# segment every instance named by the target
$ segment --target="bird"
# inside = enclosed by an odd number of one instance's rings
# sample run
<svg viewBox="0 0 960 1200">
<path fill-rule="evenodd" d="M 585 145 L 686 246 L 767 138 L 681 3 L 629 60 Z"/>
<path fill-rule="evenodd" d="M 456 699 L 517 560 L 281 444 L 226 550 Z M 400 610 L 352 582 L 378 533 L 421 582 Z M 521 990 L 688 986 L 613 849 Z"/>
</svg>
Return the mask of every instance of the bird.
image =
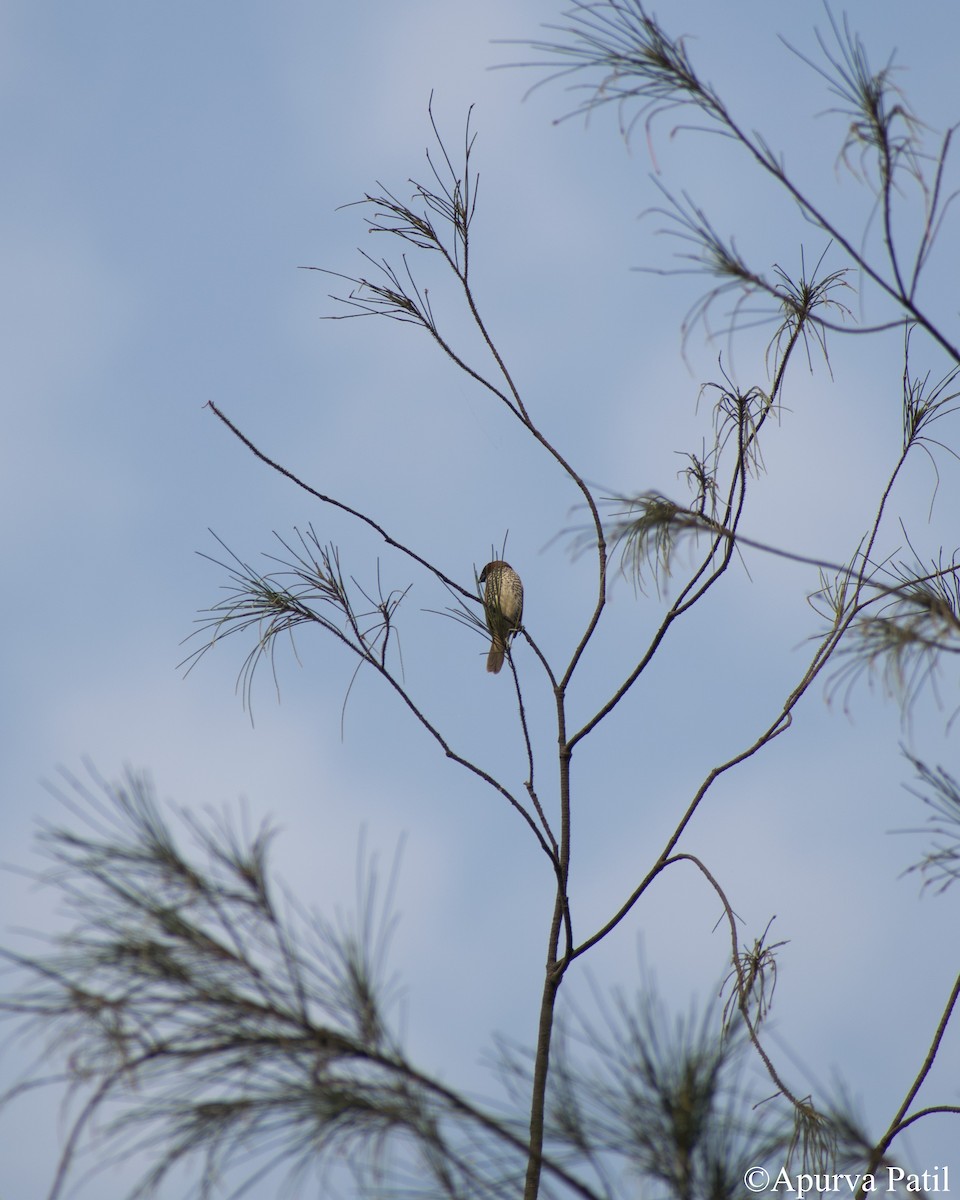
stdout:
<svg viewBox="0 0 960 1200">
<path fill-rule="evenodd" d="M 479 576 L 479 582 L 485 584 L 483 600 L 487 625 L 491 634 L 491 642 L 486 667 L 489 673 L 499 673 L 502 668 L 507 644 L 511 635 L 520 628 L 523 608 L 523 587 L 520 577 L 509 564 L 502 560 L 494 560 L 485 566 Z"/>
</svg>

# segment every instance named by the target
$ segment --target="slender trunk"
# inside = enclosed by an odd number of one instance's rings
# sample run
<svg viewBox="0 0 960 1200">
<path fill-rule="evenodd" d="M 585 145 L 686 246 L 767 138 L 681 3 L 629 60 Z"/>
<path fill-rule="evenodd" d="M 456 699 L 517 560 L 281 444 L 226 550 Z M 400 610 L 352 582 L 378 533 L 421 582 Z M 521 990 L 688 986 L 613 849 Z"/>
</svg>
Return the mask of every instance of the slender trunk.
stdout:
<svg viewBox="0 0 960 1200">
<path fill-rule="evenodd" d="M 541 1176 L 546 1092 L 556 999 L 564 968 L 556 963 L 556 952 L 562 920 L 564 897 L 558 893 L 551 930 L 550 947 L 541 1002 L 532 1087 L 529 1139 L 529 1153 L 523 1200 L 537 1200 Z"/>
<path fill-rule="evenodd" d="M 557 702 L 558 708 L 561 830 L 557 890 L 547 949 L 544 986 L 541 1001 L 532 1086 L 529 1137 L 529 1153 L 523 1200 L 537 1200 L 542 1168 L 546 1095 L 556 999 L 566 967 L 570 944 L 563 956 L 558 956 L 561 930 L 566 928 L 568 944 L 571 940 L 567 893 L 570 846 L 570 760 L 572 752 L 566 741 L 563 693 L 558 689 Z"/>
</svg>

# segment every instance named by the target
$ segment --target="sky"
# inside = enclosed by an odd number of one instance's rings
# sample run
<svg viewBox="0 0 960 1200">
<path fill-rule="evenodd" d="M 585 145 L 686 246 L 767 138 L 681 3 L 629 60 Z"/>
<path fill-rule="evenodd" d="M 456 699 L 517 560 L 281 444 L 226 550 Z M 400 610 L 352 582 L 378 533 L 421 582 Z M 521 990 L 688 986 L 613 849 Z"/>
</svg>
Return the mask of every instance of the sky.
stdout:
<svg viewBox="0 0 960 1200">
<path fill-rule="evenodd" d="M 681 455 L 710 436 L 709 390 L 724 368 L 745 387 L 765 383 L 766 327 L 731 339 L 681 327 L 704 281 L 663 272 L 683 247 L 664 234 L 663 192 L 688 193 L 762 270 L 815 262 L 825 242 L 729 145 L 665 116 L 624 144 L 612 109 L 563 121 L 579 97 L 520 64 L 564 9 L 561 0 L 315 4 L 8 3 L 0 10 L 0 86 L 6 183 L 0 194 L 3 413 L 0 525 L 5 563 L 0 858 L 19 869 L 0 874 L 4 938 L 20 948 L 18 930 L 63 928 L 52 896 L 27 882 L 37 822 L 59 816 L 46 783 L 91 761 L 111 780 L 128 765 L 151 772 L 160 796 L 193 812 L 225 808 L 277 824 L 274 868 L 299 899 L 328 913 L 353 904 L 358 842 L 388 864 L 401 848 L 394 963 L 405 984 L 404 1023 L 412 1056 L 453 1084 L 494 1089 L 481 1061 L 495 1031 L 532 1044 L 553 877 L 513 811 L 443 758 L 391 696 L 328 639 L 305 636 L 278 656 L 279 698 L 266 671 L 255 681 L 253 722 L 234 686 L 248 646 L 230 638 L 184 674 L 197 614 L 222 594 L 221 542 L 250 563 L 311 523 L 359 580 L 407 587 L 401 641 L 406 679 L 456 746 L 520 788 L 524 767 L 507 676 L 486 676 L 481 639 L 441 616 L 447 594 L 377 540 L 255 460 L 204 407 L 213 400 L 260 448 L 316 488 L 366 512 L 466 586 L 501 542 L 526 583 L 525 623 L 552 662 L 564 662 L 591 607 L 591 560 L 569 549 L 584 516 L 575 491 L 489 394 L 446 361 L 422 331 L 383 320 L 335 321 L 337 279 L 301 267 L 360 273 L 359 251 L 400 257 L 349 204 L 382 185 L 404 199 L 428 170 L 429 104 L 448 147 L 459 148 L 471 104 L 479 187 L 473 246 L 474 294 L 535 420 L 600 495 L 658 489 L 682 500 Z M 790 732 L 715 788 L 680 848 L 702 855 L 729 891 L 749 942 L 773 915 L 783 949 L 772 1036 L 800 1089 L 823 1095 L 840 1080 L 879 1131 L 891 1117 L 919 1067 L 957 971 L 955 893 L 935 897 L 905 870 L 922 854 L 924 817 L 900 745 L 958 773 L 955 673 L 903 723 L 881 684 L 806 695 Z M 704 776 L 769 724 L 809 657 L 815 570 L 752 553 L 665 646 L 639 688 L 576 754 L 571 893 L 579 930 L 598 928 L 647 870 Z M 753 537 L 838 562 L 854 553 L 899 447 L 901 347 L 897 338 L 832 340 L 830 373 L 816 357 L 794 370 L 744 529 Z M 749 128 L 759 130 L 859 241 L 870 217 L 870 197 L 838 156 L 846 130 L 823 81 L 789 46 L 812 58 L 829 20 L 821 6 L 667 0 L 654 9 Z M 645 966 L 677 1009 L 710 996 L 725 973 L 726 936 L 701 882 L 676 869 L 568 985 L 587 998 L 589 978 L 634 990 Z M 876 65 L 896 49 L 900 87 L 937 137 L 959 117 L 954 56 L 960 16 L 942 0 L 908 23 L 899 2 L 849 7 Z M 904 558 L 906 534 L 925 560 L 955 550 L 959 464 L 943 451 L 920 456 L 905 469 L 883 535 L 883 552 Z M 605 624 L 569 698 L 578 726 L 609 696 L 654 631 L 669 599 L 615 577 Z M 59 1094 L 37 1092 L 0 1115 L 0 1197 L 42 1196 L 65 1128 Z M 491 366 L 435 262 L 410 259 L 447 331 L 472 364 Z M 920 1169 L 960 1165 L 955 1124 L 940 1116 L 921 1124 L 899 1148 Z M 957 226 L 947 221 L 922 296 L 953 333 Z M 552 702 L 528 649 L 517 647 L 549 795 Z M 951 1027 L 922 1101 L 957 1104 L 960 1034 Z M 13 1081 L 30 1056 L 16 1041 L 0 1057 L 1 1078 Z M 123 1195 L 121 1172 L 76 1191 L 103 1200 Z M 942 358 L 918 344 L 916 370 L 943 374 Z M 878 320 L 883 311 L 854 295 L 855 316 Z M 957 415 L 940 425 L 943 442 L 960 444 Z"/>
</svg>

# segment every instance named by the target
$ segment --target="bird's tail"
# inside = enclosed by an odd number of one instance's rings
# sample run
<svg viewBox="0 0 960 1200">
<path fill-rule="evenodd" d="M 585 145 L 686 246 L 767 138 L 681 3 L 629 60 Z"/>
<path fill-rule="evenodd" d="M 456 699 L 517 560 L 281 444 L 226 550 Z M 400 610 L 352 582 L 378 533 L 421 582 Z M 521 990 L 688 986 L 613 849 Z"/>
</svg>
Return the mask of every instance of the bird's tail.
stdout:
<svg viewBox="0 0 960 1200">
<path fill-rule="evenodd" d="M 502 639 L 498 636 L 494 636 L 491 642 L 490 649 L 488 655 L 486 667 L 488 673 L 499 673 L 503 666 L 505 653 L 505 645 Z"/>
</svg>

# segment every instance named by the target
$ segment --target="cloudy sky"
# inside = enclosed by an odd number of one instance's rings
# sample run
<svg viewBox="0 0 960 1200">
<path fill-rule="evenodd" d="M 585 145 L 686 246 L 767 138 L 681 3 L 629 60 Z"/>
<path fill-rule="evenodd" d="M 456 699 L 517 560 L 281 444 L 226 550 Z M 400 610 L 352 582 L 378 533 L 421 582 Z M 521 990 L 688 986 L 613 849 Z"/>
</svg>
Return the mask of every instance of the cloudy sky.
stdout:
<svg viewBox="0 0 960 1200">
<path fill-rule="evenodd" d="M 704 283 L 634 269 L 670 267 L 677 249 L 652 209 L 684 190 L 761 270 L 815 262 L 825 244 L 727 142 L 681 131 L 669 115 L 623 144 L 613 110 L 556 124 L 577 98 L 532 70 L 491 70 L 531 56 L 519 45 L 562 17 L 561 0 L 254 4 L 4 3 L 0 17 L 5 185 L 0 191 L 2 253 L 4 652 L 1 858 L 29 868 L 35 823 L 59 811 L 43 783 L 90 760 L 111 779 L 127 764 L 151 772 L 161 796 L 194 811 L 225 806 L 277 822 L 276 869 L 300 898 L 327 911 L 352 904 L 358 839 L 388 863 L 403 839 L 394 963 L 405 982 L 405 1021 L 412 1055 L 451 1082 L 483 1088 L 482 1054 L 495 1030 L 532 1043 L 552 873 L 513 811 L 447 761 L 372 676 L 360 675 L 343 707 L 355 666 L 332 641 L 306 635 L 278 659 L 280 702 L 266 671 L 255 683 L 253 724 L 233 686 L 248 646 L 227 640 L 186 677 L 179 667 L 198 610 L 216 601 L 225 575 L 201 555 L 222 553 L 210 530 L 248 562 L 311 523 L 360 581 L 407 587 L 401 636 L 406 681 L 457 748 L 521 788 L 524 765 L 506 678 L 485 675 L 481 639 L 435 613 L 450 602 L 435 581 L 256 461 L 204 407 L 212 399 L 267 453 L 320 490 L 367 512 L 465 586 L 509 531 L 507 556 L 525 578 L 527 627 L 554 664 L 565 662 L 591 608 L 592 562 L 569 553 L 579 496 L 494 399 L 443 358 L 420 330 L 377 319 L 333 322 L 335 280 L 301 266 L 361 272 L 358 250 L 399 258 L 348 204 L 381 183 L 403 199 L 427 172 L 428 100 L 448 145 L 459 148 L 470 104 L 480 182 L 473 248 L 476 298 L 535 420 L 601 495 L 657 488 L 683 499 L 679 455 L 710 437 L 709 383 L 726 368 L 744 388 L 765 382 L 765 329 L 709 342 L 698 327 L 684 345 L 680 326 Z M 920 895 L 917 875 L 902 875 L 926 843 L 894 831 L 923 824 L 900 744 L 958 773 L 955 674 L 903 724 L 880 686 L 806 696 L 790 733 L 715 789 L 680 847 L 702 855 L 727 888 L 751 941 L 774 915 L 783 951 L 773 1038 L 799 1090 L 821 1095 L 840 1079 L 879 1132 L 916 1074 L 957 970 L 955 896 Z M 579 932 L 598 928 L 647 870 L 705 774 L 769 725 L 811 655 L 813 570 L 752 554 L 675 635 L 628 702 L 577 752 L 572 894 Z M 752 536 L 838 562 L 852 555 L 900 446 L 900 342 L 892 338 L 834 340 L 832 366 L 797 364 L 745 528 Z M 818 6 L 666 0 L 655 10 L 749 129 L 758 129 L 858 243 L 870 217 L 870 196 L 837 158 L 846 130 L 823 81 L 780 40 L 814 56 L 828 17 Z M 641 958 L 676 1005 L 708 996 L 725 973 L 726 935 L 701 881 L 677 869 L 594 956 L 594 978 L 633 988 Z M 877 66 L 897 48 L 898 81 L 936 137 L 960 116 L 954 57 L 960 18 L 947 0 L 924 6 L 922 23 L 888 0 L 850 8 Z M 942 450 L 933 465 L 918 455 L 895 493 L 881 551 L 904 557 L 905 533 L 926 560 L 957 546 L 958 465 Z M 616 580 L 604 628 L 569 700 L 575 726 L 601 705 L 645 647 L 669 599 Z M 0 1117 L 0 1196 L 41 1196 L 64 1129 L 58 1095 L 35 1095 Z M 435 261 L 411 261 L 445 330 L 477 369 L 492 369 Z M 929 311 L 955 331 L 957 227 L 947 223 L 922 298 Z M 12 873 L 0 879 L 5 927 L 50 927 L 53 899 Z M 959 1164 L 956 1125 L 934 1117 L 899 1146 L 917 1169 Z M 552 700 L 527 648 L 518 648 L 549 795 Z M 960 1033 L 951 1029 L 922 1102 L 957 1103 Z M 945 362 L 918 342 L 916 372 L 942 375 Z M 120 1177 L 89 1184 L 78 1195 L 113 1200 Z M 15 1044 L 0 1061 L 9 1081 L 27 1060 Z M 878 320 L 883 310 L 851 293 L 855 317 Z M 938 435 L 958 446 L 956 417 Z"/>
</svg>

